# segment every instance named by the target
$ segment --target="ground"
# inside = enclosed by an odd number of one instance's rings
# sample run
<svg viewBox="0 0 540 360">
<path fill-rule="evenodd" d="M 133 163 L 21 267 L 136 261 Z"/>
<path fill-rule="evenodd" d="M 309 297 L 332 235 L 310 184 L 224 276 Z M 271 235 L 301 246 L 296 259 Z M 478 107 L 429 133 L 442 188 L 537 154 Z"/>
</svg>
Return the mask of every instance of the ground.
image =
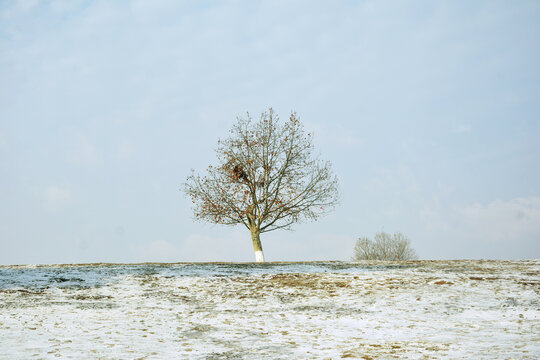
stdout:
<svg viewBox="0 0 540 360">
<path fill-rule="evenodd" d="M 149 359 L 187 358 L 192 359 L 452 359 L 540 359 L 540 260 L 527 261 L 459 261 L 274 263 L 268 264 L 184 264 L 0 266 L 0 359 L 50 358 Z"/>
</svg>

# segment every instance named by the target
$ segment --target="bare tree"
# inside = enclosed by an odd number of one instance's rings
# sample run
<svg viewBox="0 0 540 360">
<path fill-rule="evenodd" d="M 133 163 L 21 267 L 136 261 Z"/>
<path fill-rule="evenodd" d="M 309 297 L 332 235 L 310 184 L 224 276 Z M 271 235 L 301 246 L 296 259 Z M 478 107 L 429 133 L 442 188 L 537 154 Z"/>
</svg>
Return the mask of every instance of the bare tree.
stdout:
<svg viewBox="0 0 540 360">
<path fill-rule="evenodd" d="M 338 194 L 338 180 L 331 170 L 331 164 L 315 157 L 311 134 L 306 134 L 302 125 L 293 111 L 288 120 L 283 124 L 271 108 L 262 114 L 258 121 L 253 121 L 249 114 L 244 118 L 238 117 L 227 139 L 218 141 L 217 154 L 218 166 L 208 166 L 206 175 L 201 177 L 193 171 L 184 184 L 184 191 L 192 200 L 195 219 L 218 224 L 231 225 L 243 224 L 250 232 L 257 262 L 263 262 L 264 258 L 259 234 L 279 229 L 290 229 L 292 224 L 308 220 L 315 220 L 330 210 L 337 204 Z"/>
<path fill-rule="evenodd" d="M 410 240 L 401 233 L 394 233 L 393 235 L 383 232 L 376 233 L 374 241 L 367 238 L 359 238 L 355 244 L 354 251 L 353 261 L 364 260 L 410 260 L 417 259 L 417 254 L 410 244 Z"/>
</svg>

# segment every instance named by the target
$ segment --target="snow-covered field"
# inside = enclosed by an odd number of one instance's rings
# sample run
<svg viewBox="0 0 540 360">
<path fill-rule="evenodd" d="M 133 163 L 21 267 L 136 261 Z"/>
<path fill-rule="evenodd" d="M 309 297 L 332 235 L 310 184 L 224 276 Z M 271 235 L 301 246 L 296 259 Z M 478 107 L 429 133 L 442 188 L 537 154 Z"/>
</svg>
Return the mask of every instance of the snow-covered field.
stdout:
<svg viewBox="0 0 540 360">
<path fill-rule="evenodd" d="M 407 358 L 414 359 L 540 359 L 540 260 L 528 261 L 424 261 L 393 263 L 345 263 L 337 262 L 250 264 L 183 264 L 8 266 L 0 267 L 0 359 L 57 358 L 88 359 L 92 358 L 113 359 L 337 359 L 342 358 L 375 359 Z"/>
</svg>

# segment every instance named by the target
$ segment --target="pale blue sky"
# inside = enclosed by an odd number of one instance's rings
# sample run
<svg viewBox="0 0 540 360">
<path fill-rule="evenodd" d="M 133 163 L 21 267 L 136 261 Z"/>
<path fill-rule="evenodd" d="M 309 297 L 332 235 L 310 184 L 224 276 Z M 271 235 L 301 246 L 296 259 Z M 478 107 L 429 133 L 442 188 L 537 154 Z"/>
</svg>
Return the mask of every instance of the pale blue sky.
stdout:
<svg viewBox="0 0 540 360">
<path fill-rule="evenodd" d="M 264 233 L 262 239 L 267 260 L 348 260 L 357 237 L 399 231 L 408 236 L 422 259 L 470 258 L 540 258 L 540 1 L 163 1 L 0 1 L 0 264 L 88 262 L 193 261 L 253 261 L 250 234 L 244 229 L 194 223 L 189 202 L 178 189 L 192 168 L 200 172 L 215 160 L 216 139 L 225 136 L 236 116 L 247 111 L 255 115 L 272 106 L 283 119 L 294 109 L 314 137 L 322 156 L 332 162 L 341 182 L 341 204 L 332 214 L 315 223 L 298 225 L 296 231 Z"/>
</svg>

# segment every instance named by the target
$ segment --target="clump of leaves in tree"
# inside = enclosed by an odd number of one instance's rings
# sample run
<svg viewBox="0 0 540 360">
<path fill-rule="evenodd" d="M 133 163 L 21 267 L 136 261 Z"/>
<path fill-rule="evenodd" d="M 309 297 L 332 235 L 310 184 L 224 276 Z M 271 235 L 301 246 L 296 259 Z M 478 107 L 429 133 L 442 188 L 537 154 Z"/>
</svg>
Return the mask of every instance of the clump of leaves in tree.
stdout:
<svg viewBox="0 0 540 360">
<path fill-rule="evenodd" d="M 250 231 L 257 261 L 264 261 L 259 234 L 279 229 L 290 229 L 294 223 L 316 219 L 328 212 L 337 204 L 338 194 L 338 180 L 331 170 L 330 162 L 321 160 L 315 156 L 311 133 L 306 133 L 295 112 L 291 113 L 287 121 L 282 122 L 271 108 L 254 121 L 248 113 L 246 117 L 238 117 L 227 138 L 218 141 L 218 146 L 216 150 L 217 164 L 208 166 L 206 173 L 202 176 L 193 171 L 184 184 L 184 191 L 191 199 L 196 220 L 226 225 L 243 225 Z"/>
<path fill-rule="evenodd" d="M 373 241 L 366 237 L 359 238 L 356 243 L 354 249 L 353 261 L 366 260 L 413 260 L 418 258 L 415 250 L 411 247 L 409 238 L 398 232 L 392 235 L 384 232 L 377 232 Z"/>
</svg>

